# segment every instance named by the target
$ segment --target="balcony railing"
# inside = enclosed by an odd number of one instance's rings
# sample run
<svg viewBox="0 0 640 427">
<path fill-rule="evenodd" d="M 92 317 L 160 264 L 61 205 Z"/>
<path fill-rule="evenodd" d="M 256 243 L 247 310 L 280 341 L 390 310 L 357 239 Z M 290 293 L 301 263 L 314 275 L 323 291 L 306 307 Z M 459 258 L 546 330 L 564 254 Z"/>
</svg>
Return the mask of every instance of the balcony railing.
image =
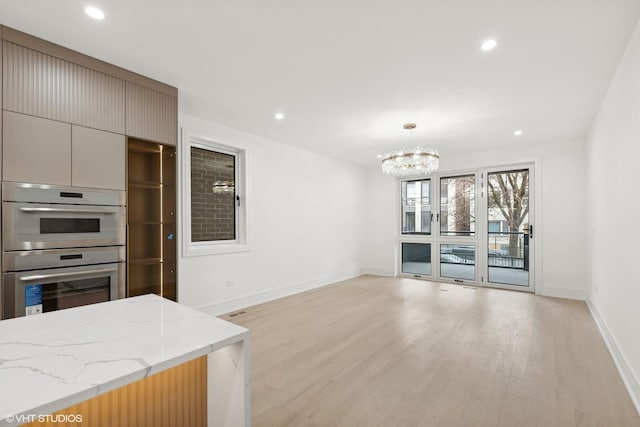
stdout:
<svg viewBox="0 0 640 427">
<path fill-rule="evenodd" d="M 528 270 L 528 262 L 525 261 L 528 256 L 528 237 L 527 233 L 521 232 L 489 232 L 488 265 L 492 267 L 506 268 Z M 458 264 L 471 265 L 475 264 L 475 250 L 471 249 L 467 246 L 453 247 L 451 250 L 440 254 L 440 262 L 444 264 Z M 517 249 L 510 251 L 510 236 L 518 234 L 517 243 Z M 516 255 L 509 255 L 515 251 Z"/>
<path fill-rule="evenodd" d="M 500 232 L 493 232 L 489 231 L 489 256 L 488 263 L 490 267 L 495 267 L 521 269 L 528 269 L 528 262 L 525 261 L 528 256 L 528 233 L 522 232 L 510 232 L 506 231 Z M 511 248 L 511 239 L 513 235 L 517 236 L 516 248 Z"/>
</svg>

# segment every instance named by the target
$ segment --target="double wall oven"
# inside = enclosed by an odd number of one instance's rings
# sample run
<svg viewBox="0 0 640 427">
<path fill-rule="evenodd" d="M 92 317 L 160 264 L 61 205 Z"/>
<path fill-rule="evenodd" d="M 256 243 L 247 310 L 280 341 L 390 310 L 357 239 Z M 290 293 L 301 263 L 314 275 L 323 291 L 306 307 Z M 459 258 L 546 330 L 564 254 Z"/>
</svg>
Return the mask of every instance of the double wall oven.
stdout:
<svg viewBox="0 0 640 427">
<path fill-rule="evenodd" d="M 46 185 L 4 182 L 2 188 L 2 286 L 0 290 L 0 319 L 34 314 L 121 298 L 125 296 L 126 223 L 125 192 Z"/>
</svg>

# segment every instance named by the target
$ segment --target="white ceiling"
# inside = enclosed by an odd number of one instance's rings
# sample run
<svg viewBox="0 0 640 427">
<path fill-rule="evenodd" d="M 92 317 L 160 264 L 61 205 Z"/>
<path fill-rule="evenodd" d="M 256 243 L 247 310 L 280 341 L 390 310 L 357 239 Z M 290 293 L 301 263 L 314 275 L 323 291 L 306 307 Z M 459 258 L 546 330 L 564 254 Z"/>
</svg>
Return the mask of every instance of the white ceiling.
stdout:
<svg viewBox="0 0 640 427">
<path fill-rule="evenodd" d="M 584 139 L 640 13 L 639 0 L 277 0 L 96 0 L 93 4 L 105 10 L 105 21 L 93 21 L 84 14 L 85 0 L 0 0 L 0 23 L 46 39 L 178 87 L 181 111 L 229 126 L 360 164 L 376 164 L 376 154 L 406 145 L 434 145 L 442 154 L 514 144 Z M 480 52 L 479 45 L 487 37 L 495 37 L 499 46 L 490 53 Z M 401 125 L 412 120 L 419 125 L 412 136 L 402 135 Z M 284 111 L 286 119 L 280 122 L 273 119 L 275 111 Z M 513 130 L 522 129 L 525 135 L 515 138 Z"/>
</svg>

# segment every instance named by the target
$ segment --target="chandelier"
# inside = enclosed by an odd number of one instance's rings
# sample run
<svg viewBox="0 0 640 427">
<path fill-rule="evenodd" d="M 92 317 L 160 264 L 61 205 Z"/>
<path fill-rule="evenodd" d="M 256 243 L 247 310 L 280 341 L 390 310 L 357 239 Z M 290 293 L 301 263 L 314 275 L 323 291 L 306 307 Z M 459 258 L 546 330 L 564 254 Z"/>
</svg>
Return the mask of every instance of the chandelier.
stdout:
<svg viewBox="0 0 640 427">
<path fill-rule="evenodd" d="M 400 177 L 427 175 L 438 170 L 439 164 L 439 155 L 437 150 L 430 148 L 415 147 L 410 149 L 403 149 L 390 152 L 380 156 L 382 160 L 381 164 L 384 175 L 402 176 Z M 403 124 L 404 129 L 409 132 L 416 128 L 416 124 L 412 123 Z"/>
</svg>

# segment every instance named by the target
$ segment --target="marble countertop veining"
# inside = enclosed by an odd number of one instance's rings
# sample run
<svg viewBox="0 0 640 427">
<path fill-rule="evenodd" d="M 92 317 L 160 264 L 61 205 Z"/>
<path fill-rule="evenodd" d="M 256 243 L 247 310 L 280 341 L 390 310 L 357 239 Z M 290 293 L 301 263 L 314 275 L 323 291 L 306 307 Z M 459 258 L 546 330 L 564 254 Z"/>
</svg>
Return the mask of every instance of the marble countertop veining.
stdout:
<svg viewBox="0 0 640 427">
<path fill-rule="evenodd" d="M 51 413 L 201 356 L 246 338 L 249 330 L 239 326 L 154 295 L 135 297 L 25 317 L 0 321 L 0 425 L 17 425 L 21 414 L 38 415 Z"/>
</svg>

